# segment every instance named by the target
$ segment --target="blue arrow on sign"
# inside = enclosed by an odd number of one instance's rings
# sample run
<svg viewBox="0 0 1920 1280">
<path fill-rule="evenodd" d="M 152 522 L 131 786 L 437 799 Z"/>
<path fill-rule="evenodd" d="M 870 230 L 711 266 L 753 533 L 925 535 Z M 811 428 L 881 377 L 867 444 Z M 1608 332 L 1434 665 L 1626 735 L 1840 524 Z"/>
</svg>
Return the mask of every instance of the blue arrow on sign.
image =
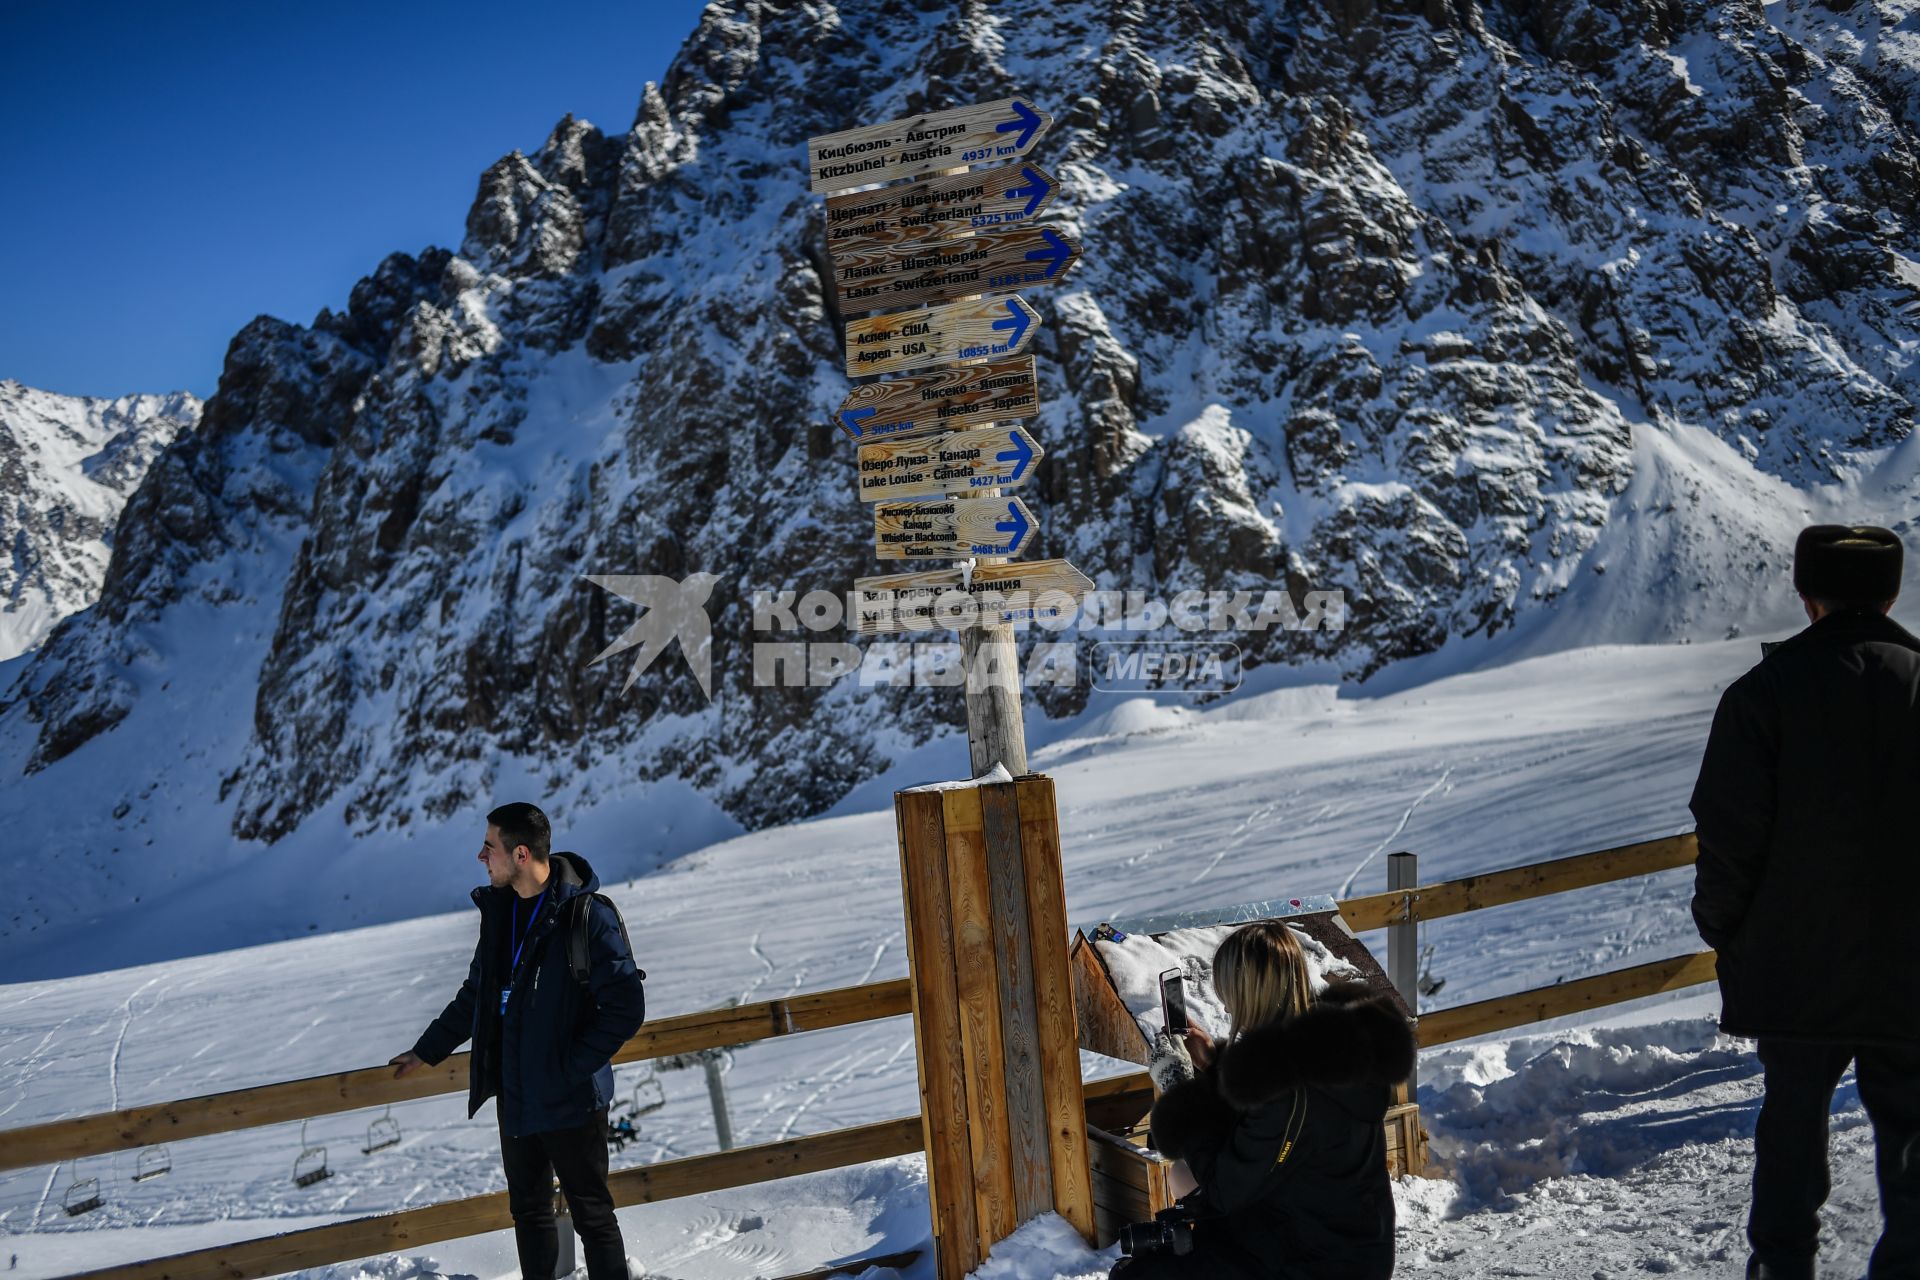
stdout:
<svg viewBox="0 0 1920 1280">
<path fill-rule="evenodd" d="M 1031 217 L 1054 189 L 1044 175 L 1029 166 L 1022 165 L 1021 172 L 1026 184 L 1005 189 L 1004 196 L 1009 199 L 1017 200 L 1023 197 L 1029 198 L 1021 217 Z"/>
<path fill-rule="evenodd" d="M 1032 313 L 1015 297 L 1006 299 L 1004 304 L 1009 314 L 1008 318 L 992 321 L 991 328 L 995 330 L 1012 330 L 1011 335 L 1005 345 L 1005 350 L 1010 352 L 1016 349 L 1026 334 L 1031 323 Z"/>
<path fill-rule="evenodd" d="M 1014 467 L 1006 477 L 1003 483 L 1010 484 L 1018 483 L 1035 455 L 1033 448 L 1028 442 L 1024 434 L 1017 429 L 1009 430 L 1009 437 L 1013 449 L 996 453 L 996 461 L 1015 463 Z"/>
<path fill-rule="evenodd" d="M 1012 535 L 1003 554 L 1011 555 L 1017 552 L 1031 528 L 1019 501 L 1008 501 L 1007 508 L 1009 516 L 1008 521 L 996 521 L 995 531 Z"/>
<path fill-rule="evenodd" d="M 1036 130 L 1040 128 L 1043 122 L 1041 116 L 1025 103 L 1015 99 L 1011 105 L 1016 117 L 1015 120 L 1003 122 L 996 126 L 996 132 L 1010 132 L 1019 129 L 1020 135 L 1014 144 L 1017 149 L 1024 149 L 1030 142 Z"/>
<path fill-rule="evenodd" d="M 855 438 L 861 437 L 863 433 L 862 422 L 877 412 L 876 408 L 869 407 L 853 410 L 841 410 L 838 416 L 843 427 Z"/>
<path fill-rule="evenodd" d="M 1047 242 L 1047 247 L 1027 252 L 1024 256 L 1027 261 L 1045 261 L 1048 265 L 1044 274 L 1046 278 L 1051 278 L 1067 260 L 1073 256 L 1073 249 L 1053 231 L 1048 228 L 1041 228 L 1040 233 Z"/>
</svg>

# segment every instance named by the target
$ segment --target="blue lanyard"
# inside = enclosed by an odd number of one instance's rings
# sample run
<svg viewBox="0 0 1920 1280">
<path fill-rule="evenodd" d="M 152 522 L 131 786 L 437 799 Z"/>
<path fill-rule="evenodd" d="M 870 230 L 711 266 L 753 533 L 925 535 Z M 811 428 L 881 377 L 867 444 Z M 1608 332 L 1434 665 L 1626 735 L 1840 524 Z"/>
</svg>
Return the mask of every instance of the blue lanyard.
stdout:
<svg viewBox="0 0 1920 1280">
<path fill-rule="evenodd" d="M 509 983 L 517 969 L 520 956 L 544 898 L 545 890 L 543 889 L 536 899 L 525 930 L 519 930 L 519 939 L 514 949 L 508 977 Z M 517 924 L 518 897 L 516 896 L 514 907 L 514 916 Z"/>
</svg>

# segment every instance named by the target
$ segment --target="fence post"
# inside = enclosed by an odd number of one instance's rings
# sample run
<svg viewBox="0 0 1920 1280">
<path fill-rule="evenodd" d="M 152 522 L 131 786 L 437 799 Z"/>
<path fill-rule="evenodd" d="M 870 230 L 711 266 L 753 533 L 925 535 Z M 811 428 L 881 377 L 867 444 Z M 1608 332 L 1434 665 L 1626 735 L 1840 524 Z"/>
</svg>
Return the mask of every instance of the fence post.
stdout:
<svg viewBox="0 0 1920 1280">
<path fill-rule="evenodd" d="M 1397 852 L 1389 855 L 1387 862 L 1389 891 L 1408 891 L 1400 922 L 1388 925 L 1388 976 L 1409 1010 L 1418 1016 L 1418 922 L 1412 914 L 1412 890 L 1419 884 L 1417 855 L 1410 852 Z M 1407 1082 L 1408 1100 L 1417 1097 L 1417 1057 L 1415 1067 Z"/>
</svg>

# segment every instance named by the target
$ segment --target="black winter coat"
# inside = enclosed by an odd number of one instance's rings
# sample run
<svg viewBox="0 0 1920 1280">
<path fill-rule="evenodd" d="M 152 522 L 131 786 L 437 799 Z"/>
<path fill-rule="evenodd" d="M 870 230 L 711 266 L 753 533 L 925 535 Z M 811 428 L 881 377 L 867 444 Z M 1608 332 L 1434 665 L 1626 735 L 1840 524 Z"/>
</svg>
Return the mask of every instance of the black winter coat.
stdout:
<svg viewBox="0 0 1920 1280">
<path fill-rule="evenodd" d="M 481 914 L 480 935 L 466 979 L 459 992 L 421 1036 L 412 1051 L 433 1066 L 471 1038 L 469 1116 L 497 1093 L 504 1132 L 513 1137 L 582 1125 L 593 1112 L 608 1106 L 614 1088 L 610 1060 L 645 1020 L 642 980 L 613 911 L 598 901 L 589 903 L 589 983 L 576 983 L 570 974 L 566 943 L 576 897 L 597 891 L 600 881 L 579 854 L 554 853 L 546 896 L 526 935 L 503 1024 L 499 997 L 508 963 L 515 893 L 511 888 L 477 887 L 471 895 Z"/>
<path fill-rule="evenodd" d="M 1920 828 L 1916 828 L 1915 789 L 1920 786 L 1920 640 L 1877 610 L 1851 610 L 1827 615 L 1772 650 L 1721 695 L 1691 802 L 1699 847 L 1693 913 L 1701 935 L 1717 952 L 1723 1003 L 1721 1027 L 1732 1035 L 1920 1046 L 1920 968 L 1912 954 L 1914 904 L 1920 900 Z"/>
<path fill-rule="evenodd" d="M 1199 1231 L 1226 1229 L 1238 1251 L 1259 1263 L 1270 1276 L 1302 1275 L 1340 1280 L 1381 1280 L 1393 1273 L 1395 1216 L 1386 1162 L 1384 1123 L 1393 1085 L 1411 1075 L 1416 1049 L 1411 1029 L 1389 999 L 1356 982 L 1331 985 L 1307 1012 L 1288 1022 L 1256 1030 L 1221 1048 L 1213 1069 L 1170 1089 L 1156 1102 L 1152 1115 L 1153 1145 L 1165 1155 L 1186 1160 L 1210 1207 L 1225 1215 L 1224 1223 L 1204 1222 Z"/>
</svg>

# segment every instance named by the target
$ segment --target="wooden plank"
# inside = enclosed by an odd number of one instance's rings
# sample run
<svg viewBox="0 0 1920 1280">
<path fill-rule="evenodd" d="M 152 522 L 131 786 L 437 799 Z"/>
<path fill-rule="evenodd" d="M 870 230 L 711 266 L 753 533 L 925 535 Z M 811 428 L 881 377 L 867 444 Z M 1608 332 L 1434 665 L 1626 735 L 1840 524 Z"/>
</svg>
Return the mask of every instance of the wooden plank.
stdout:
<svg viewBox="0 0 1920 1280">
<path fill-rule="evenodd" d="M 1412 919 L 1428 920 L 1691 865 L 1698 859 L 1695 833 L 1689 833 L 1422 886 L 1413 891 Z M 1339 902 L 1340 914 L 1357 933 L 1401 921 L 1406 909 L 1406 891 L 1392 891 Z"/>
<path fill-rule="evenodd" d="M 811 190 L 819 194 L 976 164 L 1002 162 L 1025 155 L 1050 126 L 1053 118 L 1017 97 L 916 115 L 814 137 L 807 141 Z"/>
<path fill-rule="evenodd" d="M 1004 358 L 1023 354 L 1036 332 L 1039 315 L 1018 296 L 993 296 L 910 311 L 889 313 L 855 319 L 845 325 L 845 368 L 849 376 L 890 373 L 977 358 Z"/>
<path fill-rule="evenodd" d="M 872 382 L 852 388 L 835 415 L 835 422 L 850 438 L 862 442 L 941 431 L 956 431 L 998 421 L 1030 418 L 1039 411 L 1039 394 L 1033 356 L 1021 356 L 941 369 L 893 380 Z"/>
<path fill-rule="evenodd" d="M 962 494 L 988 488 L 1001 489 L 1021 486 L 1032 477 L 1045 451 L 1019 426 L 996 425 L 965 431 L 892 439 L 865 445 L 858 450 L 857 492 L 862 502 Z"/>
<path fill-rule="evenodd" d="M 879 246 L 835 259 L 836 284 L 841 314 L 880 311 L 1061 283 L 1081 258 L 1081 246 L 1048 226 L 974 235 L 959 239 Z"/>
<path fill-rule="evenodd" d="M 1060 187 L 1056 179 L 1044 169 L 1028 163 L 1015 163 L 992 169 L 964 171 L 954 175 L 828 198 L 824 204 L 828 251 L 836 258 L 865 251 L 1023 223 L 1043 213 Z"/>
<path fill-rule="evenodd" d="M 852 596 L 853 624 L 859 635 L 899 631 L 965 630 L 1039 618 L 1070 616 L 1094 584 L 1064 559 L 1051 559 L 1004 565 L 977 566 L 966 585 L 958 569 L 939 570 L 857 579 Z"/>
<path fill-rule="evenodd" d="M 921 1251 L 916 1249 L 881 1255 L 874 1255 L 856 1260 L 782 1278 L 782 1280 L 829 1280 L 833 1277 L 861 1275 L 878 1268 L 891 1268 L 903 1270 L 919 1260 Z"/>
<path fill-rule="evenodd" d="M 1119 996 L 1093 944 L 1077 931 L 1069 955 L 1080 1048 L 1145 1066 L 1150 1059 L 1149 1045 L 1138 1023 Z"/>
<path fill-rule="evenodd" d="M 978 788 L 984 827 L 984 847 L 996 948 L 999 956 L 998 989 L 1016 1226 L 1053 1209 L 1050 1122 L 1044 1091 L 1036 993 L 1035 938 L 1030 931 L 1020 817 L 1015 784 L 1007 783 Z M 1084 1125 L 1084 1107 L 1075 1116 Z"/>
<path fill-rule="evenodd" d="M 513 1225 L 506 1192 L 499 1192 L 245 1241 L 84 1273 L 138 1280 L 242 1280 L 407 1249 L 507 1228 Z M 920 1118 L 906 1117 L 849 1129 L 614 1172 L 608 1180 L 616 1205 L 624 1206 L 724 1189 L 906 1154 L 920 1148 Z"/>
<path fill-rule="evenodd" d="M 1004 1051 L 999 1004 L 999 964 L 984 843 L 984 818 L 979 787 L 943 791 L 948 883 L 952 902 L 954 946 L 961 1018 L 960 1033 L 966 1064 L 968 1128 L 983 1250 L 1007 1236 L 1019 1225 L 1015 1210 L 1006 1091 Z"/>
<path fill-rule="evenodd" d="M 1037 536 L 1038 522 L 1019 498 L 992 497 L 883 502 L 874 507 L 874 554 L 879 559 L 933 558 L 954 559 L 970 556 L 1018 556 Z"/>
<path fill-rule="evenodd" d="M 1089 1240 L 1094 1236 L 1086 1126 L 1087 1094 L 1082 1085 L 1073 980 L 1067 964 L 1068 930 L 1055 794 L 1052 779 L 1032 774 L 1015 782 L 1033 959 L 1043 1089 L 1048 1120 L 1054 1209 Z"/>
<path fill-rule="evenodd" d="M 26 1167 L 163 1142 L 171 1142 L 467 1090 L 468 1054 L 463 1052 L 397 1080 L 385 1065 L 47 1122 L 0 1132 L 0 1169 Z M 910 1014 L 910 989 L 904 978 L 650 1021 L 612 1059 L 623 1063 Z"/>
<path fill-rule="evenodd" d="M 901 856 L 924 1137 L 937 1275 L 961 1277 L 978 1266 L 978 1214 L 973 1193 L 974 1176 L 967 1132 L 969 1114 L 960 1038 L 960 1021 L 951 911 L 945 867 L 947 855 L 942 800 L 938 792 L 898 792 L 895 801 Z"/>
<path fill-rule="evenodd" d="M 1716 980 L 1715 951 L 1702 952 L 1661 960 L 1549 986 L 1462 1005 L 1424 1015 L 1416 1027 L 1420 1046 L 1426 1048 L 1496 1031 L 1503 1031 L 1578 1012 Z"/>
</svg>

